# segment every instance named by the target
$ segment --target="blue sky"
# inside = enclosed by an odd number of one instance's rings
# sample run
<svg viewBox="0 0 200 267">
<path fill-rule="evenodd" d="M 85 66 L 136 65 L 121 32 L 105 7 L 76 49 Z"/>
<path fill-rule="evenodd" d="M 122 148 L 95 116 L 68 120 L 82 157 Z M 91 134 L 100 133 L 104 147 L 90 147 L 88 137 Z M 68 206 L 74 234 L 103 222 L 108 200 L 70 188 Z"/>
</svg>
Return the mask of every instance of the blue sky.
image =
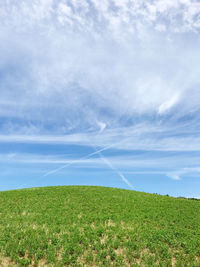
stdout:
<svg viewBox="0 0 200 267">
<path fill-rule="evenodd" d="M 200 38 L 200 2 L 192 0 L 156 0 L 152 1 L 134 0 L 68 0 L 2 0 L 0 4 L 0 191 L 19 188 L 52 185 L 94 185 L 109 186 L 177 196 L 200 197 Z"/>
</svg>

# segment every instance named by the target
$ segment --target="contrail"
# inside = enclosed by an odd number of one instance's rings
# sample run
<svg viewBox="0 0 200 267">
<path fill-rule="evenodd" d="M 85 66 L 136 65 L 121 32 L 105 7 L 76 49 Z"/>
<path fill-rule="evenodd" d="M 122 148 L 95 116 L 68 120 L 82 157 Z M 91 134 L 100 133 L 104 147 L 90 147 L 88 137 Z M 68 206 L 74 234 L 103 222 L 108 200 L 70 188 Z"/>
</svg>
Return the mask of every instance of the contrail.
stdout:
<svg viewBox="0 0 200 267">
<path fill-rule="evenodd" d="M 98 153 L 100 157 L 106 164 L 108 166 L 121 178 L 123 182 L 124 182 L 132 189 L 134 189 L 133 185 L 129 182 L 127 178 L 117 169 L 113 166 L 111 162 L 101 153 L 104 150 L 97 150 L 97 148 L 93 145 L 92 145 L 94 148 L 96 152 L 97 153 Z M 101 122 L 100 127 L 101 125 L 100 129 L 99 134 L 103 132 L 106 127 L 106 124 L 104 123 L 102 124 Z M 119 143 L 123 143 L 121 142 L 123 141 L 119 142 Z"/>
<path fill-rule="evenodd" d="M 105 151 L 111 148 L 116 146 L 116 145 L 121 143 L 125 141 L 126 139 L 122 141 L 121 141 L 98 150 L 96 148 L 93 144 L 92 146 L 94 147 L 95 151 L 95 152 L 89 154 L 71 162 L 64 165 L 60 167 L 50 171 L 46 172 L 43 176 L 44 177 L 48 176 L 52 174 L 54 174 L 65 168 L 66 168 L 78 162 L 83 159 L 86 159 L 98 154 L 103 161 L 121 178 L 123 182 L 124 182 L 132 189 L 134 189 L 133 185 L 132 185 L 122 173 L 115 168 L 109 160 L 107 160 L 101 152 Z M 131 137 L 127 138 L 128 139 Z M 102 132 L 101 130 L 100 132 Z"/>
<path fill-rule="evenodd" d="M 109 160 L 105 158 L 103 154 L 99 151 L 97 151 L 97 152 L 102 160 L 107 164 L 105 165 L 107 165 L 114 171 L 115 171 L 116 174 L 119 175 L 122 180 L 132 189 L 134 189 L 133 185 L 129 182 L 127 178 L 117 169 L 115 168 Z"/>
<path fill-rule="evenodd" d="M 64 165 L 60 167 L 50 171 L 46 172 L 43 176 L 44 177 L 48 176 L 52 174 L 54 174 L 67 167 L 80 161 L 80 160 L 89 158 L 97 154 L 101 153 L 101 152 L 109 149 L 115 146 L 120 143 L 122 142 L 118 142 L 118 143 L 113 144 L 103 148 L 87 155 L 80 158 Z"/>
</svg>

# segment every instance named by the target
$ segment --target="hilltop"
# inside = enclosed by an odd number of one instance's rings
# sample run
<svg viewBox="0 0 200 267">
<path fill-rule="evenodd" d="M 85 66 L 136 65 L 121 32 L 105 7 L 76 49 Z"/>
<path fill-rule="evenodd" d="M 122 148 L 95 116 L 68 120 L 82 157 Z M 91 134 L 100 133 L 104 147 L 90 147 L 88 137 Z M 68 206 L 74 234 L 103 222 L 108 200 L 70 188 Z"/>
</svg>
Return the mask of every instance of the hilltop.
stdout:
<svg viewBox="0 0 200 267">
<path fill-rule="evenodd" d="M 200 266 L 200 201 L 184 199 L 119 189 L 99 187 L 81 186 L 59 186 L 53 187 L 35 188 L 0 192 L 0 266 L 150 266 Z"/>
</svg>

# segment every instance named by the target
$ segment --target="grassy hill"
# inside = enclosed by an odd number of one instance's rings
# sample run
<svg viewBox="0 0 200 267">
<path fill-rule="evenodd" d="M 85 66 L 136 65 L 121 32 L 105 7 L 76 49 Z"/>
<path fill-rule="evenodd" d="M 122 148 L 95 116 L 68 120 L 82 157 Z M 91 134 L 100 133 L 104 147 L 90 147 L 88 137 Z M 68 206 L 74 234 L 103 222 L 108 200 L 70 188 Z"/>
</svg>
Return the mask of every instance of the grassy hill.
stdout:
<svg viewBox="0 0 200 267">
<path fill-rule="evenodd" d="M 200 201 L 189 200 L 125 190 L 100 187 L 71 186 L 55 187 L 37 188 L 0 192 L 0 266 L 128 266 L 200 266 Z"/>
</svg>

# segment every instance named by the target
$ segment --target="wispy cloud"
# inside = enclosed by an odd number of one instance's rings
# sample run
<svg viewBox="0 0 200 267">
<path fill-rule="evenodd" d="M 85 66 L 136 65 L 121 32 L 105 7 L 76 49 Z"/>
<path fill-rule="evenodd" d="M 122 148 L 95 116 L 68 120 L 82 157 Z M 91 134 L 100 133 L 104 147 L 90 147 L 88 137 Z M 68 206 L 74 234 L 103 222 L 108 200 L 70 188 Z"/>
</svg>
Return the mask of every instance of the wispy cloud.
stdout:
<svg viewBox="0 0 200 267">
<path fill-rule="evenodd" d="M 181 180 L 180 175 L 179 177 L 179 173 L 178 175 L 175 171 L 175 173 L 167 173 L 167 175 L 168 177 L 173 179 L 174 180 Z"/>
<path fill-rule="evenodd" d="M 106 124 L 108 128 L 119 127 L 132 123 L 139 117 L 142 121 L 147 114 L 153 116 L 166 116 L 166 112 L 173 118 L 178 119 L 193 111 L 199 109 L 197 98 L 199 98 L 199 49 L 198 38 L 199 20 L 197 15 L 200 8 L 197 1 L 153 1 L 146 3 L 146 1 L 124 1 L 123 3 L 106 1 L 72 1 L 68 3 L 64 1 L 43 1 L 35 0 L 31 2 L 2 1 L 1 6 L 0 38 L 1 42 L 1 93 L 0 116 L 6 119 L 1 123 L 1 131 L 15 133 L 64 133 L 75 131 L 97 130 L 99 121 Z M 159 28 L 165 29 L 165 33 L 155 30 Z M 190 31 L 191 38 L 187 38 Z"/>
<path fill-rule="evenodd" d="M 29 134 L 13 135 L 14 134 L 0 135 L 0 142 L 7 143 L 37 144 L 47 144 L 51 145 L 55 144 L 89 146 L 93 145 L 103 149 L 108 147 L 108 149 L 113 148 L 120 150 L 138 150 L 161 151 L 200 151 L 200 136 L 196 130 L 198 130 L 198 125 L 195 119 L 194 123 L 189 121 L 184 123 L 174 124 L 160 125 L 159 122 L 149 122 L 127 127 L 119 127 L 106 130 L 100 132 L 98 131 L 91 131 L 61 135 L 54 134 L 50 135 L 33 135 Z"/>
<path fill-rule="evenodd" d="M 172 172 L 167 173 L 167 176 L 175 180 L 181 180 L 181 177 L 186 176 L 192 177 L 196 176 L 194 177 L 199 177 L 200 172 L 200 168 L 198 167 L 191 167 L 187 168 L 183 167 L 183 168 L 176 170 Z"/>
</svg>

